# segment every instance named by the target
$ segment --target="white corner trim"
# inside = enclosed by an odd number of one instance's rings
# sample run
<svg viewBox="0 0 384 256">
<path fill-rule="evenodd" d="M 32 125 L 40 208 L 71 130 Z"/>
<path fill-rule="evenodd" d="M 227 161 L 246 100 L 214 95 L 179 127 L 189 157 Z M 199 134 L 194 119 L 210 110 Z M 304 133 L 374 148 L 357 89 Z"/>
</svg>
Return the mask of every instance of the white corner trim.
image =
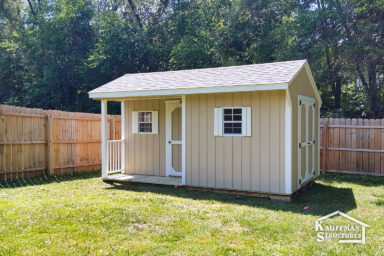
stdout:
<svg viewBox="0 0 384 256">
<path fill-rule="evenodd" d="M 277 84 L 272 84 L 250 85 L 228 86 L 215 87 L 195 88 L 173 89 L 147 90 L 125 91 L 103 92 L 89 92 L 89 97 L 93 99 L 121 98 L 125 97 L 146 96 L 159 96 L 176 95 L 199 94 L 211 93 L 234 92 L 259 91 L 264 90 L 284 90 L 288 89 L 288 83 L 281 83 Z"/>
<path fill-rule="evenodd" d="M 289 195 L 292 194 L 292 106 L 290 98 L 289 92 L 290 91 L 286 90 L 285 109 L 285 193 Z"/>
<path fill-rule="evenodd" d="M 182 98 L 182 185 L 185 185 L 186 183 L 186 95 L 183 95 Z"/>
</svg>

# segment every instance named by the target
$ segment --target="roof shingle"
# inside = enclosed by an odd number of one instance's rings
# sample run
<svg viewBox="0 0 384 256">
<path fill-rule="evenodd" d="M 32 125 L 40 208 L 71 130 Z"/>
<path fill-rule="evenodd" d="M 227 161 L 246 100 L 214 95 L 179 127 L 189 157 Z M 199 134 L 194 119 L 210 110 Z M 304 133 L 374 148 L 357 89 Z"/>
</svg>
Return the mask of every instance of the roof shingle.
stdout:
<svg viewBox="0 0 384 256">
<path fill-rule="evenodd" d="M 254 85 L 261 85 L 285 83 L 289 83 L 295 76 L 306 62 L 306 60 L 291 61 L 235 66 L 186 70 L 143 73 L 127 74 L 89 92 L 91 94 L 114 92 L 128 92 L 148 90 L 152 91 L 174 89 L 205 88 L 231 86 Z"/>
</svg>

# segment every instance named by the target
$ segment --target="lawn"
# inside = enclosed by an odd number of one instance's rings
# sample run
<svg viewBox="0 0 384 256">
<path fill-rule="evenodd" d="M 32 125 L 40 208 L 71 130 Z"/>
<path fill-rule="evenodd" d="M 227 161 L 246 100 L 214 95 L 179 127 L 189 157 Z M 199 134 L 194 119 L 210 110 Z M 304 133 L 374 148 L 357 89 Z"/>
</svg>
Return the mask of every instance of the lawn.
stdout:
<svg viewBox="0 0 384 256">
<path fill-rule="evenodd" d="M 115 185 L 103 183 L 99 177 L 99 171 L 80 175 L 33 179 L 26 184 L 2 184 L 0 191 L 0 255 L 178 255 L 384 255 L 384 178 L 363 176 L 351 176 L 327 175 L 318 180 L 315 185 L 295 202 L 287 203 L 243 196 L 228 195 L 190 190 L 183 188 L 163 187 L 133 184 L 125 185 Z M 332 242 L 317 243 L 314 225 L 316 219 L 336 210 L 340 210 L 368 224 L 366 244 L 339 244 Z M 310 207 L 304 210 L 305 205 Z"/>
</svg>

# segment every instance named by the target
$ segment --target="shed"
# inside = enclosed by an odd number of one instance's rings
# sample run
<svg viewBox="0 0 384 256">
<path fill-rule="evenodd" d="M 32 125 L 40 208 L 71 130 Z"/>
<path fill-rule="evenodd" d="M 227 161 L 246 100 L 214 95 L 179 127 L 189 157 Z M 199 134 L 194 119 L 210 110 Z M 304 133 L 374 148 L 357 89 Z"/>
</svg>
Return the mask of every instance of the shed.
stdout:
<svg viewBox="0 0 384 256">
<path fill-rule="evenodd" d="M 291 195 L 319 175 L 319 119 L 321 100 L 308 64 L 307 60 L 297 60 L 281 62 L 188 70 L 127 74 L 89 92 L 90 98 L 101 101 L 102 124 L 102 178 L 106 180 L 154 183 L 204 188 L 227 191 L 250 192 L 270 197 Z M 121 103 L 121 140 L 107 141 L 107 101 L 117 101 Z"/>
</svg>

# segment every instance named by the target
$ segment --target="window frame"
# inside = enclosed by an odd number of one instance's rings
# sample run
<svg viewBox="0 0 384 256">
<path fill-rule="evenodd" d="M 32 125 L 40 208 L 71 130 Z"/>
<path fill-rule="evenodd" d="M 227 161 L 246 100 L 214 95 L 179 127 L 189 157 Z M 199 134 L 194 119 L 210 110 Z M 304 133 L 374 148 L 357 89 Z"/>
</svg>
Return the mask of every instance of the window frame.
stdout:
<svg viewBox="0 0 384 256">
<path fill-rule="evenodd" d="M 243 133 L 243 128 L 244 130 L 243 124 L 244 120 L 243 119 L 243 107 L 222 107 L 222 136 L 244 136 Z M 236 115 L 240 115 L 241 116 L 241 120 L 239 122 L 238 120 L 234 121 L 235 120 L 229 121 L 225 121 L 225 110 L 228 110 L 226 109 L 231 109 L 232 111 L 232 118 L 233 116 L 233 110 L 236 109 L 240 109 L 241 111 L 241 113 Z M 241 125 L 241 132 L 239 133 L 225 133 L 225 123 L 240 123 Z"/>
<path fill-rule="evenodd" d="M 138 115 L 137 113 L 137 133 L 140 134 L 153 134 L 153 111 L 137 111 Z M 145 122 L 140 121 L 140 113 L 150 113 L 151 117 L 151 121 L 149 122 L 143 121 Z M 151 132 L 141 132 L 140 129 L 140 124 L 151 124 Z"/>
</svg>

